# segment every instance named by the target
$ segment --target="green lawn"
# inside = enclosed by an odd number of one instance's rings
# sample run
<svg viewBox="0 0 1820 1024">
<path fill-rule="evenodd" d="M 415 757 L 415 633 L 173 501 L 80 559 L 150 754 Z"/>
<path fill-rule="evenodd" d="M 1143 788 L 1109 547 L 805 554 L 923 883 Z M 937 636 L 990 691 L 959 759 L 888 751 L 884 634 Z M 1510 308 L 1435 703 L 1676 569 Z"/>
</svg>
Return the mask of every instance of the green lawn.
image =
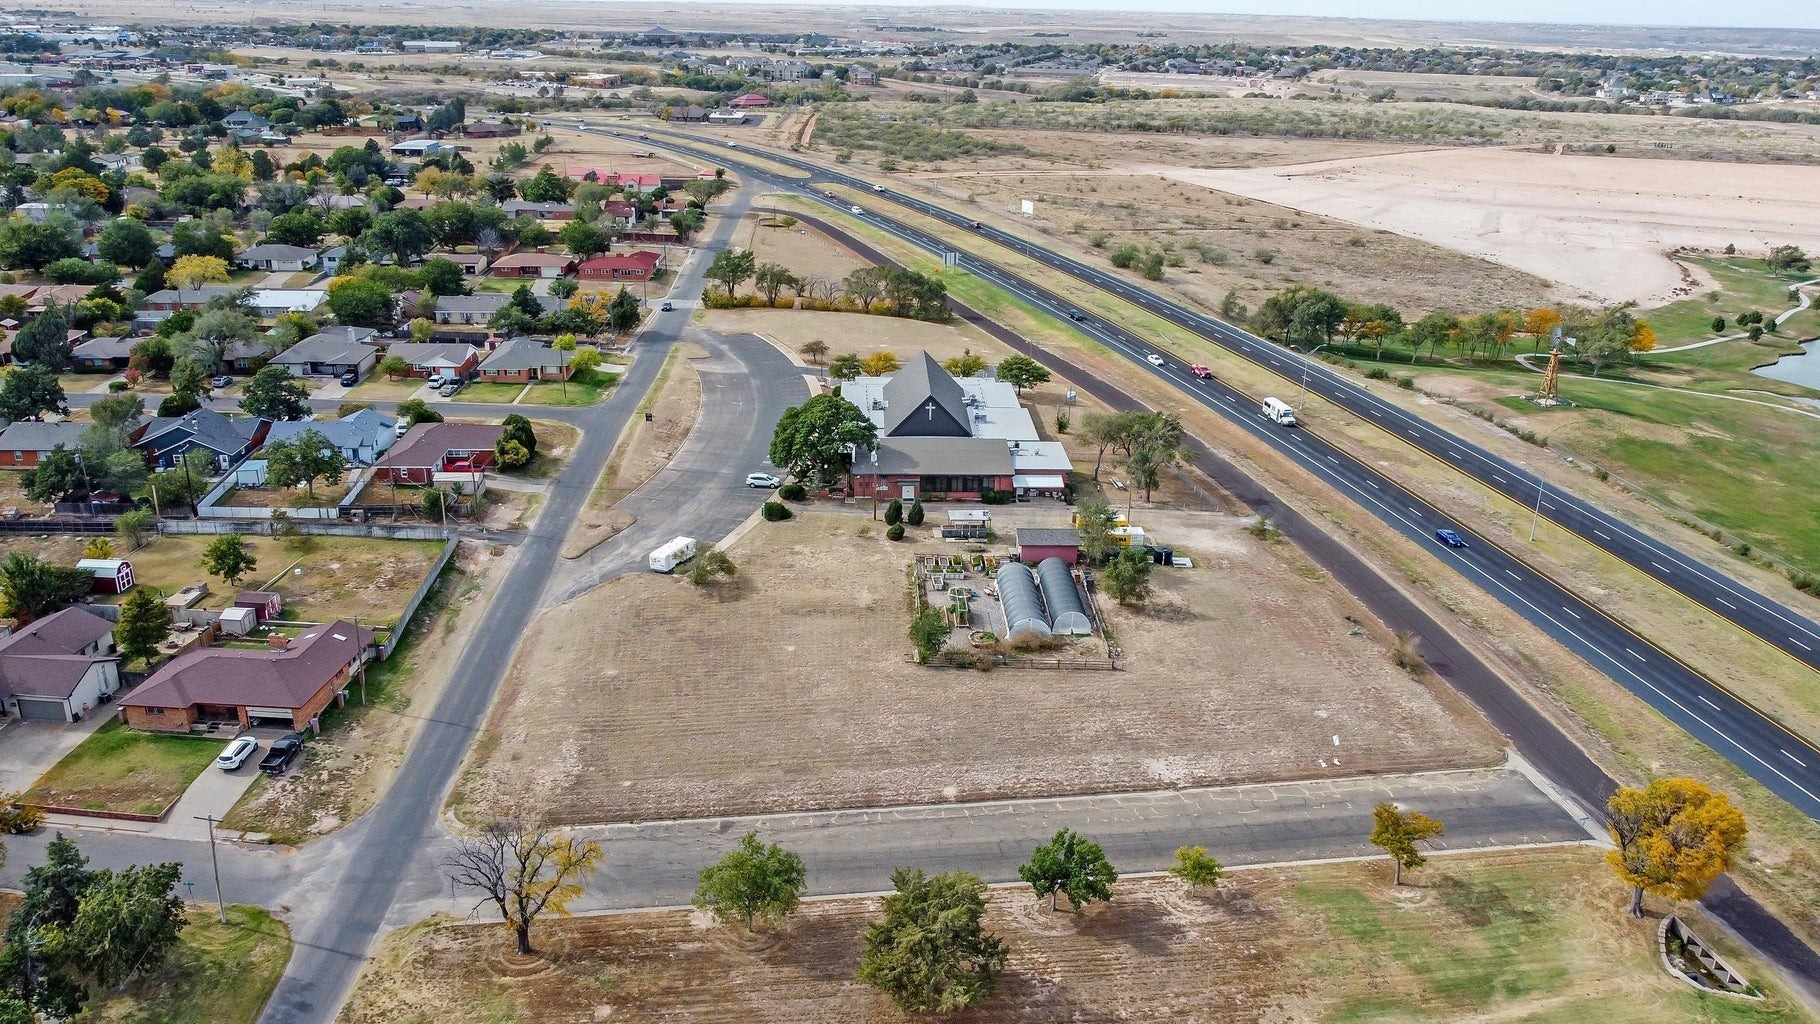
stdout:
<svg viewBox="0 0 1820 1024">
<path fill-rule="evenodd" d="M 118 993 L 97 995 L 73 1020 L 78 1024 L 251 1024 L 259 1015 L 292 955 L 292 942 L 287 926 L 256 906 L 229 905 L 226 925 L 221 924 L 213 904 L 192 904 L 188 909 L 189 922 L 181 932 L 179 948 L 162 964 L 125 985 Z"/>
<path fill-rule="evenodd" d="M 584 374 L 578 374 L 565 385 L 555 382 L 541 382 L 533 385 L 520 404 L 550 406 L 584 406 L 599 402 L 618 381 L 619 375 L 595 369 Z"/>
<path fill-rule="evenodd" d="M 1716 317 L 1724 317 L 1727 323 L 1726 333 L 1734 333 L 1737 315 L 1752 309 L 1761 312 L 1770 319 L 1797 303 L 1788 290 L 1791 284 L 1819 277 L 1816 273 L 1780 274 L 1770 271 L 1761 259 L 1683 256 L 1684 263 L 1698 268 L 1717 283 L 1718 287 L 1638 315 L 1648 321 L 1665 347 L 1708 339 L 1715 336 L 1711 329 L 1711 321 Z"/>
<path fill-rule="evenodd" d="M 453 401 L 490 404 L 511 404 L 525 388 L 524 384 L 500 382 L 475 382 L 464 386 L 454 397 Z"/>
<path fill-rule="evenodd" d="M 104 725 L 60 761 L 24 795 L 24 802 L 88 809 L 150 814 L 161 814 L 215 758 L 226 745 L 226 737 L 209 739 L 139 733 L 115 721 Z"/>
<path fill-rule="evenodd" d="M 1388 886 L 1388 868 L 1373 864 L 1375 879 L 1361 882 L 1358 871 L 1311 870 L 1312 877 L 1288 892 L 1297 933 L 1312 922 L 1326 937 L 1301 955 L 1293 977 L 1307 978 L 1325 1007 L 1309 1019 L 1354 1024 L 1482 1019 L 1613 1024 L 1785 1021 L 1805 1020 L 1778 997 L 1756 1004 L 1705 994 L 1668 977 L 1655 958 L 1655 918 L 1631 923 L 1597 856 L 1575 852 L 1544 853 L 1531 858 L 1437 860 L 1402 890 Z M 1755 966 L 1743 969 L 1753 982 L 1769 982 Z"/>
</svg>

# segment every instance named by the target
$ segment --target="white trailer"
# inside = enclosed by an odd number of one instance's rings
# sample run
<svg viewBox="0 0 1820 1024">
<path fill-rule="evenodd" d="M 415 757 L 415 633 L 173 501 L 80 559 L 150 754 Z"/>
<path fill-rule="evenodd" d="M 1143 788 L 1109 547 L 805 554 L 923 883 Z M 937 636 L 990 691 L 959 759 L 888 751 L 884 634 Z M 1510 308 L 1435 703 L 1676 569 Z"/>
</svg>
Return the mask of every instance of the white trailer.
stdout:
<svg viewBox="0 0 1820 1024">
<path fill-rule="evenodd" d="M 1262 407 L 1262 413 L 1264 417 L 1280 425 L 1287 426 L 1294 426 L 1297 422 L 1294 409 L 1286 403 L 1275 397 L 1268 397 L 1263 400 Z"/>
<path fill-rule="evenodd" d="M 651 552 L 648 558 L 648 564 L 651 571 L 665 573 L 673 571 L 678 565 L 691 559 L 696 553 L 696 539 L 685 537 L 677 537 Z"/>
</svg>

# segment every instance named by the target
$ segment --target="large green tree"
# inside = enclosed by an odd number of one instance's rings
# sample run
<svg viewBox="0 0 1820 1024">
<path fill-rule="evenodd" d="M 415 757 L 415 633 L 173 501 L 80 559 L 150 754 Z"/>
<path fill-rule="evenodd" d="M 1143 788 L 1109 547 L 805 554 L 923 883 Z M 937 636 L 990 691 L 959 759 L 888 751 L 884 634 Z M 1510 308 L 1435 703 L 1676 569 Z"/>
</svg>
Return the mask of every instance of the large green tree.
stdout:
<svg viewBox="0 0 1820 1024">
<path fill-rule="evenodd" d="M 1000 380 L 1013 384 L 1018 393 L 1025 388 L 1032 387 L 1048 382 L 1051 378 L 1050 371 L 1030 357 L 1019 355 L 1012 355 L 1003 360 L 997 368 L 997 375 Z"/>
<path fill-rule="evenodd" d="M 387 211 L 376 216 L 358 238 L 359 247 L 374 257 L 390 256 L 398 267 L 408 267 L 413 260 L 429 251 L 435 242 L 434 233 L 422 214 L 415 210 L 407 208 Z"/>
<path fill-rule="evenodd" d="M 1111 900 L 1112 888 L 1118 877 L 1100 845 L 1064 827 L 1048 843 L 1037 846 L 1029 862 L 1019 867 L 1019 877 L 1031 885 L 1038 899 L 1048 899 L 1051 911 L 1056 910 L 1059 897 L 1066 894 L 1074 911 L 1078 912 L 1091 902 Z"/>
<path fill-rule="evenodd" d="M 118 265 L 142 269 L 157 260 L 157 244 L 149 229 L 139 220 L 128 217 L 114 219 L 99 235 L 96 242 L 99 256 Z"/>
<path fill-rule="evenodd" d="M 17 362 L 39 365 L 53 372 L 61 372 L 70 366 L 72 346 L 68 336 L 69 325 L 67 310 L 51 302 L 45 310 L 34 317 L 20 329 L 13 342 L 13 356 Z"/>
<path fill-rule="evenodd" d="M 319 478 L 331 486 L 339 483 L 348 466 L 346 456 L 320 430 L 309 428 L 289 439 L 266 444 L 261 455 L 266 461 L 270 482 L 279 487 L 305 486 L 308 493 L 314 497 L 314 484 Z"/>
<path fill-rule="evenodd" d="M 203 553 L 202 566 L 212 575 L 219 577 L 230 586 L 237 586 L 246 575 L 257 570 L 256 556 L 246 545 L 244 538 L 238 534 L 224 534 L 212 540 Z"/>
<path fill-rule="evenodd" d="M 80 600 L 92 590 L 93 576 L 86 570 L 49 562 L 33 554 L 13 552 L 0 562 L 0 597 L 5 603 L 4 611 L 23 623 L 34 620 Z"/>
<path fill-rule="evenodd" d="M 308 414 L 308 389 L 303 381 L 295 377 L 284 366 L 268 365 L 260 369 L 244 387 L 239 406 L 249 414 L 275 420 L 298 420 Z"/>
<path fill-rule="evenodd" d="M 1109 560 L 1101 572 L 1100 583 L 1106 592 L 1122 605 L 1142 604 L 1150 597 L 1153 587 L 1151 578 L 1153 563 L 1147 551 L 1140 549 L 1127 549 L 1120 551 Z"/>
<path fill-rule="evenodd" d="M 756 254 L 750 250 L 729 248 L 717 252 L 703 276 L 720 284 L 726 289 L 729 300 L 733 296 L 739 285 L 753 276 L 757 268 Z"/>
<path fill-rule="evenodd" d="M 788 470 L 800 479 L 826 486 L 838 477 L 844 455 L 855 448 L 868 453 L 877 445 L 877 428 L 861 409 L 839 395 L 830 393 L 815 396 L 800 406 L 789 407 L 780 418 L 769 452 L 771 463 Z"/>
<path fill-rule="evenodd" d="M 395 326 L 397 319 L 397 303 L 394 290 L 380 280 L 362 279 L 337 282 L 328 292 L 327 304 L 336 321 L 344 325 L 382 329 Z"/>
<path fill-rule="evenodd" d="M 182 864 L 173 862 L 101 872 L 80 896 L 76 917 L 60 940 L 53 940 L 52 947 L 71 957 L 97 989 L 110 989 L 136 974 L 159 965 L 175 947 L 186 921 L 183 898 L 175 891 L 183 872 Z"/>
<path fill-rule="evenodd" d="M 866 930 L 858 977 L 884 991 L 900 1009 L 911 1013 L 952 1012 L 976 1005 L 991 995 L 1004 968 L 1008 952 L 1003 942 L 983 928 L 986 885 L 974 874 L 956 871 L 929 877 L 919 870 L 899 869 L 892 874 L 894 892 L 883 900 L 884 918 Z"/>
<path fill-rule="evenodd" d="M 47 412 L 68 413 L 65 393 L 52 368 L 41 363 L 29 363 L 13 368 L 5 377 L 4 383 L 0 383 L 0 416 L 10 421 L 18 421 Z"/>
<path fill-rule="evenodd" d="M 157 653 L 157 647 L 169 634 L 173 624 L 173 612 L 162 600 L 163 594 L 155 588 L 142 585 L 131 590 L 121 605 L 120 619 L 113 636 L 125 661 L 138 661 L 147 668 Z"/>
<path fill-rule="evenodd" d="M 779 846 L 761 842 L 756 833 L 749 833 L 742 838 L 734 850 L 701 872 L 694 900 L 696 907 L 709 911 L 722 923 L 740 922 L 749 933 L 755 920 L 777 922 L 794 912 L 805 888 L 806 870 L 800 856 Z"/>
</svg>

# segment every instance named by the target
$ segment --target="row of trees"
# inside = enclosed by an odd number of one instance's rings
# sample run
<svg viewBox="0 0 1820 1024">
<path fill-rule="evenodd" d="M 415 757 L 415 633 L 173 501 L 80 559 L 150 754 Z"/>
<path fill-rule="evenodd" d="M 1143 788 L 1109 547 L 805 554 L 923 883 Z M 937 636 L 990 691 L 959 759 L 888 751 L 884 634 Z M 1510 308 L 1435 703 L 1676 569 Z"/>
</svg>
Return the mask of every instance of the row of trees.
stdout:
<svg viewBox="0 0 1820 1024">
<path fill-rule="evenodd" d="M 900 267 L 878 266 L 856 269 L 838 282 L 795 273 L 787 265 L 771 262 L 760 263 L 752 250 L 728 249 L 718 252 L 703 275 L 723 288 L 722 296 L 705 291 L 703 300 L 713 306 L 726 307 L 739 304 L 738 288 L 751 279 L 756 289 L 751 300 L 773 307 L 779 306 L 782 292 L 790 290 L 789 306 L 806 303 L 805 308 L 869 313 L 944 323 L 953 318 L 947 302 L 945 283 L 935 277 Z"/>
</svg>

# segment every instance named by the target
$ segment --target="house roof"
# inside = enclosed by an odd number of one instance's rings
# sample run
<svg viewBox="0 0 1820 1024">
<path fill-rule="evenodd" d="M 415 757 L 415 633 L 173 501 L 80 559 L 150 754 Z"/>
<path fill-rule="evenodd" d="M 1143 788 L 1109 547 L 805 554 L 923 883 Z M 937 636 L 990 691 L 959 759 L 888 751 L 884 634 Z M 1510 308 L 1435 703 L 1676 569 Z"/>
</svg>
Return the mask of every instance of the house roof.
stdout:
<svg viewBox="0 0 1820 1024">
<path fill-rule="evenodd" d="M 642 269 L 648 271 L 655 269 L 661 260 L 661 254 L 646 249 L 624 253 L 606 254 L 594 257 L 580 264 L 579 269 L 583 271 L 598 270 Z"/>
<path fill-rule="evenodd" d="M 11 696 L 22 695 L 69 698 L 94 662 L 115 659 L 90 657 L 77 653 L 113 631 L 113 623 L 80 607 L 70 607 L 36 620 L 0 641 L 0 690 Z"/>
<path fill-rule="evenodd" d="M 1012 474 L 1011 458 L 1006 444 L 1002 439 L 961 437 L 881 438 L 877 452 L 876 468 L 863 456 L 854 463 L 855 475 L 865 475 L 869 472 L 893 475 L 970 475 L 1007 476 Z"/>
<path fill-rule="evenodd" d="M 507 214 L 528 213 L 544 213 L 573 212 L 574 208 L 572 203 L 560 201 L 543 201 L 509 200 L 501 206 Z"/>
<path fill-rule="evenodd" d="M 475 349 L 467 344 L 455 343 L 397 343 L 387 349 L 388 356 L 398 356 L 414 366 L 445 364 L 449 366 L 459 366 L 475 355 Z"/>
<path fill-rule="evenodd" d="M 318 256 L 317 249 L 274 243 L 251 246 L 237 255 L 236 259 L 245 261 L 260 260 L 295 260 L 312 259 Z"/>
<path fill-rule="evenodd" d="M 492 424 L 458 423 L 416 423 L 376 464 L 377 468 L 405 469 L 435 467 L 449 451 L 475 451 L 494 448 L 503 434 L 503 426 Z"/>
<path fill-rule="evenodd" d="M 197 704 L 299 708 L 356 659 L 371 640 L 374 631 L 339 620 L 309 629 L 284 650 L 263 650 L 208 648 L 180 655 L 157 671 L 119 703 L 129 707 L 188 707 Z"/>
<path fill-rule="evenodd" d="M 493 314 L 510 302 L 512 295 L 495 292 L 481 292 L 470 295 L 444 296 L 436 298 L 436 309 L 441 312 L 459 312 Z"/>
<path fill-rule="evenodd" d="M 925 432 L 917 425 L 935 421 L 928 404 L 933 401 L 937 411 L 943 412 L 966 433 L 971 433 L 971 422 L 962 387 L 924 350 L 894 373 L 884 386 L 882 393 L 886 404 L 882 436 L 917 436 Z"/>
<path fill-rule="evenodd" d="M 396 421 L 372 409 L 361 409 L 348 416 L 332 420 L 319 420 L 283 421 L 274 423 L 267 434 L 266 444 L 289 440 L 311 429 L 318 431 L 337 449 L 355 449 L 374 446 L 376 442 L 391 435 Z"/>
<path fill-rule="evenodd" d="M 1041 546 L 1078 547 L 1080 542 L 1080 531 L 1074 528 L 1033 528 L 1021 527 L 1016 530 L 1016 539 L 1019 546 Z"/>
<path fill-rule="evenodd" d="M 563 354 L 555 351 L 547 344 L 531 338 L 515 337 L 501 344 L 481 365 L 487 371 L 537 369 L 563 366 L 565 359 Z"/>
<path fill-rule="evenodd" d="M 223 454 L 233 455 L 245 448 L 257 432 L 262 420 L 255 417 L 229 417 L 209 408 L 202 408 L 178 417 L 154 417 L 135 445 L 161 451 L 170 446 L 157 444 L 162 435 L 180 430 L 185 432 L 199 444 Z"/>
<path fill-rule="evenodd" d="M 145 302 L 162 304 L 171 303 L 201 305 L 215 298 L 234 294 L 242 289 L 232 285 L 203 285 L 198 287 L 177 289 L 163 289 L 148 296 Z"/>
<path fill-rule="evenodd" d="M 0 450 L 50 452 L 59 444 L 74 450 L 86 425 L 67 421 L 53 423 L 22 421 L 11 424 L 0 431 Z"/>
<path fill-rule="evenodd" d="M 503 256 L 491 265 L 497 269 L 508 269 L 522 267 L 568 267 L 576 262 L 573 256 L 562 254 L 535 252 L 525 252 Z"/>
<path fill-rule="evenodd" d="M 114 337 L 103 336 L 91 339 L 75 346 L 72 350 L 72 356 L 77 359 L 112 358 L 122 358 L 130 356 L 133 346 L 142 339 L 124 336 Z"/>
<path fill-rule="evenodd" d="M 283 364 L 325 363 L 334 364 L 356 364 L 376 355 L 379 347 L 365 342 L 378 333 L 370 328 L 344 326 L 331 328 L 303 339 L 274 358 L 273 362 Z"/>
</svg>

